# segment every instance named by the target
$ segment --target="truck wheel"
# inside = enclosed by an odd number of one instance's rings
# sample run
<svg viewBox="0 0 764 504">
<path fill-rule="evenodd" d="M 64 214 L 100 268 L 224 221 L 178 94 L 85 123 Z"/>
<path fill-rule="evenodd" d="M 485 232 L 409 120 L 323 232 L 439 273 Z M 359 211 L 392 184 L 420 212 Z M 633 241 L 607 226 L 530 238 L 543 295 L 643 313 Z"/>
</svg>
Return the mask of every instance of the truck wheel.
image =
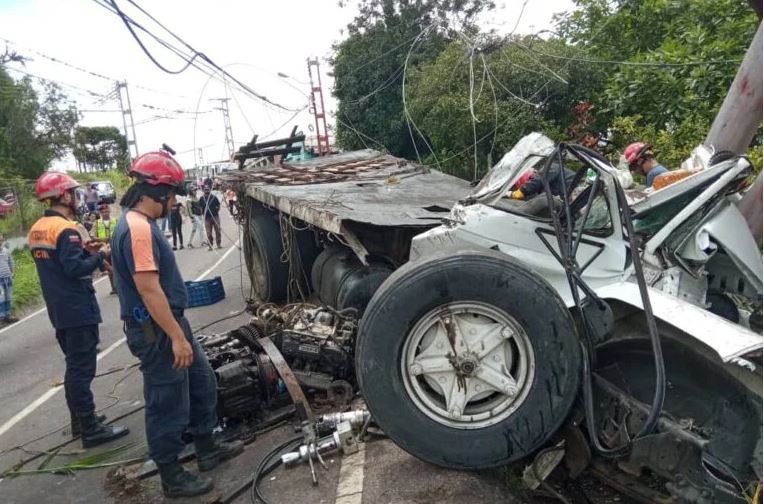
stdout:
<svg viewBox="0 0 764 504">
<path fill-rule="evenodd" d="M 574 324 L 561 298 L 545 280 L 508 256 L 490 251 L 466 251 L 404 265 L 382 284 L 368 306 L 360 325 L 356 351 L 356 371 L 362 392 L 375 421 L 399 446 L 418 458 L 447 468 L 468 469 L 495 467 L 523 458 L 538 449 L 563 423 L 578 393 L 582 357 Z"/>
<path fill-rule="evenodd" d="M 254 294 L 257 300 L 265 302 L 281 302 L 287 299 L 288 279 L 288 265 L 281 260 L 284 251 L 281 236 L 278 214 L 251 199 L 248 205 L 248 212 L 244 240 L 244 254 Z"/>
</svg>

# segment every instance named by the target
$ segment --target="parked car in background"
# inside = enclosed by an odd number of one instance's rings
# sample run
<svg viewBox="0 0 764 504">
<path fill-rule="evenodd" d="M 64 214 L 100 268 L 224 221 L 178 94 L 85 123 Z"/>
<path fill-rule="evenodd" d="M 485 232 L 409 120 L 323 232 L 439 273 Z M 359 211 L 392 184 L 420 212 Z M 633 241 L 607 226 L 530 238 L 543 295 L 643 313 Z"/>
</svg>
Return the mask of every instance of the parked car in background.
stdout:
<svg viewBox="0 0 764 504">
<path fill-rule="evenodd" d="M 98 203 L 114 203 L 116 200 L 116 192 L 111 182 L 107 181 L 99 181 L 91 183 L 91 187 L 95 188 L 98 193 Z"/>
<path fill-rule="evenodd" d="M 0 198 L 0 217 L 3 217 L 13 212 L 16 207 L 15 203 L 10 202 L 5 199 Z"/>
</svg>

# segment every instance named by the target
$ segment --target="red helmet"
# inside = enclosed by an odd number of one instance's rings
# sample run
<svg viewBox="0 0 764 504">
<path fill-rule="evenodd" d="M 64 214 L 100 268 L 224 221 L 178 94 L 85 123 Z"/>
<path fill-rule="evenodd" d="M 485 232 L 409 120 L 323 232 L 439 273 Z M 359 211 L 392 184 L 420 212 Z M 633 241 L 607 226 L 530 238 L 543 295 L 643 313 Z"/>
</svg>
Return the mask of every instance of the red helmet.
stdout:
<svg viewBox="0 0 764 504">
<path fill-rule="evenodd" d="M 144 154 L 135 159 L 128 174 L 135 177 L 141 181 L 153 185 L 167 185 L 173 187 L 179 195 L 184 193 L 184 187 L 185 173 L 180 165 L 169 153 L 162 151 L 157 151 Z"/>
<path fill-rule="evenodd" d="M 38 199 L 42 200 L 50 198 L 59 198 L 67 191 L 80 186 L 78 182 L 66 173 L 55 171 L 49 171 L 44 173 L 37 179 L 35 187 L 35 192 Z"/>
<path fill-rule="evenodd" d="M 629 165 L 633 165 L 639 162 L 653 147 L 642 142 L 635 142 L 628 145 L 624 152 L 624 156 Z"/>
</svg>

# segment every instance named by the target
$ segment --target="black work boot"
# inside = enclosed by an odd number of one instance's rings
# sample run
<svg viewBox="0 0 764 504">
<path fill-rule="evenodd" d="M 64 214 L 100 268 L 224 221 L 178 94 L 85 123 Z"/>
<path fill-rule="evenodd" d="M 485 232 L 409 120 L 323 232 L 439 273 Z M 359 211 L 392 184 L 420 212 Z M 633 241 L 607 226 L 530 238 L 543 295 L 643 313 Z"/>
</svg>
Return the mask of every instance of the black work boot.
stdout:
<svg viewBox="0 0 764 504">
<path fill-rule="evenodd" d="M 74 413 L 70 411 L 70 418 L 71 424 L 70 428 L 71 434 L 73 438 L 78 437 L 81 433 L 81 427 L 79 417 Z M 106 419 L 106 415 L 97 415 L 96 417 L 99 422 L 103 423 Z"/>
<path fill-rule="evenodd" d="M 237 456 L 243 452 L 244 446 L 241 441 L 226 442 L 222 441 L 210 434 L 195 436 L 194 442 L 195 446 L 198 466 L 199 470 L 203 472 L 211 470 L 218 466 L 220 462 L 224 461 Z"/>
<path fill-rule="evenodd" d="M 167 498 L 184 497 L 191 497 L 204 494 L 212 490 L 214 486 L 213 482 L 196 474 L 186 471 L 178 461 L 170 464 L 157 464 L 158 470 L 160 475 L 163 493 Z"/>
<path fill-rule="evenodd" d="M 94 413 L 83 416 L 79 416 L 82 444 L 84 448 L 90 448 L 116 439 L 124 436 L 129 433 L 129 428 L 122 426 L 109 426 L 102 423 Z"/>
</svg>

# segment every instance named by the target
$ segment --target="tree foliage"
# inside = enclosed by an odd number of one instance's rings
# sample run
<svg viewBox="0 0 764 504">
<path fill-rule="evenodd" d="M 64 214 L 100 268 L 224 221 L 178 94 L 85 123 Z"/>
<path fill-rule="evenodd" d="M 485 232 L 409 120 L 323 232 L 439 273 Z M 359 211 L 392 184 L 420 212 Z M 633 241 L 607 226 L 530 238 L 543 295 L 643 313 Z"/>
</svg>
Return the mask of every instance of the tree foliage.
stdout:
<svg viewBox="0 0 764 504">
<path fill-rule="evenodd" d="M 577 9 L 559 17 L 561 35 L 567 42 L 585 47 L 591 58 L 626 62 L 622 64 L 607 65 L 609 74 L 601 91 L 593 99 L 599 106 L 598 114 L 606 123 L 616 126 L 616 147 L 635 139 L 619 133 L 627 130 L 636 135 L 646 135 L 651 142 L 683 151 L 686 158 L 688 145 L 696 145 L 702 141 L 723 100 L 760 21 L 747 2 L 740 0 L 698 0 L 691 2 L 672 0 L 650 0 L 641 2 L 602 0 L 576 0 Z M 644 63 L 668 63 L 664 66 L 648 66 Z M 675 158 L 679 155 L 672 152 L 668 157 Z"/>
<path fill-rule="evenodd" d="M 435 153 L 428 158 L 429 162 L 442 164 L 441 168 L 468 179 L 476 178 L 524 135 L 532 131 L 542 131 L 559 141 L 567 137 L 566 132 L 577 120 L 573 105 L 586 100 L 597 87 L 597 69 L 550 56 L 541 56 L 533 50 L 539 48 L 549 55 L 581 56 L 579 51 L 557 40 L 534 40 L 530 37 L 516 37 L 506 40 L 495 40 L 490 37 L 481 42 L 464 38 L 452 43 L 431 63 L 422 65 L 412 73 L 408 94 L 412 118 L 427 135 Z"/>
<path fill-rule="evenodd" d="M 33 87 L 31 79 L 26 77 L 18 81 L 14 80 L 1 64 L 19 59 L 3 57 L 0 64 L 0 175 L 34 179 L 49 166 L 50 162 L 65 155 L 71 145 L 72 132 L 79 118 L 76 108 L 55 84 L 44 84 L 41 97 Z"/>
<path fill-rule="evenodd" d="M 557 16 L 557 31 L 540 36 L 511 36 L 504 39 L 480 31 L 476 16 L 494 5 L 480 0 L 446 1 L 362 0 L 355 20 L 348 28 L 348 36 L 334 48 L 335 94 L 338 99 L 337 140 L 343 149 L 378 148 L 412 159 L 417 158 L 468 179 L 479 177 L 486 168 L 529 131 L 540 130 L 557 140 L 580 141 L 582 133 L 594 130 L 610 141 L 605 152 L 614 156 L 629 143 L 640 139 L 653 144 L 662 163 L 675 168 L 704 139 L 756 30 L 758 19 L 745 0 L 643 0 L 575 0 L 575 9 Z M 408 53 L 410 57 L 404 84 L 403 67 Z"/>
<path fill-rule="evenodd" d="M 75 130 L 73 153 L 78 163 L 79 168 L 83 171 L 105 171 L 111 169 L 123 168 L 127 166 L 127 143 L 124 135 L 120 133 L 118 128 L 110 126 L 99 126 L 95 127 L 79 127 Z"/>
<path fill-rule="evenodd" d="M 404 157 L 415 158 L 417 149 L 425 148 L 422 143 L 415 146 L 404 115 L 402 88 L 405 62 L 410 55 L 408 65 L 412 68 L 432 60 L 444 49 L 449 36 L 453 36 L 454 30 L 470 28 L 475 16 L 485 10 L 493 8 L 493 2 L 484 0 L 421 0 L 413 2 L 402 0 L 362 0 L 359 6 L 359 15 L 348 27 L 348 37 L 335 46 L 333 61 L 335 80 L 334 94 L 339 100 L 337 112 L 337 141 L 344 149 L 357 149 L 366 147 L 379 148 Z"/>
</svg>

